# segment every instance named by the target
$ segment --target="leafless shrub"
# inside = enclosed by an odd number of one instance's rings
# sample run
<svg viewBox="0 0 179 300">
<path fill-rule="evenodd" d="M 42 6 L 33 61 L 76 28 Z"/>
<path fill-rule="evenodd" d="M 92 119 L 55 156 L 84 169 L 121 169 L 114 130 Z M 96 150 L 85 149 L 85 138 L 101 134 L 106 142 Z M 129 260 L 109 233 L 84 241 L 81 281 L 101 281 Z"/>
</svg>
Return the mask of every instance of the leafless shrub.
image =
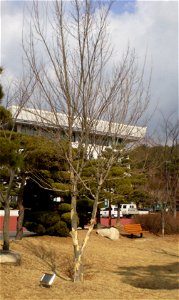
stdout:
<svg viewBox="0 0 179 300">
<path fill-rule="evenodd" d="M 154 213 L 156 214 L 142 215 L 135 216 L 135 221 L 136 223 L 140 223 L 143 229 L 146 230 L 150 231 L 152 233 L 157 234 L 161 234 L 162 228 L 161 223 L 162 225 L 162 217 L 160 213 Z M 172 214 L 165 214 L 165 234 L 178 234 L 179 232 L 179 218 L 175 219 Z"/>
<path fill-rule="evenodd" d="M 67 277 L 72 279 L 73 281 L 74 275 L 74 259 L 73 259 L 68 256 L 66 256 L 61 264 L 61 268 L 63 269 L 64 273 Z M 83 264 L 83 268 L 84 278 L 89 280 L 89 279 L 93 278 L 94 273 L 93 264 L 91 262 L 87 262 L 85 259 L 85 262 Z"/>
</svg>

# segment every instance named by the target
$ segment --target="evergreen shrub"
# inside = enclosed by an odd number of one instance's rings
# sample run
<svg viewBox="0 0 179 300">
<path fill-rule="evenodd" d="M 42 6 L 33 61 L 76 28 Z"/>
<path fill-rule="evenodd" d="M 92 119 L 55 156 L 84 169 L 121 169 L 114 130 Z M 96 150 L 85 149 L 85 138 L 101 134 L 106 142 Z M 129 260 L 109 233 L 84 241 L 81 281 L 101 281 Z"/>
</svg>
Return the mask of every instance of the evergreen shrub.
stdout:
<svg viewBox="0 0 179 300">
<path fill-rule="evenodd" d="M 71 229 L 71 219 L 70 212 L 65 212 L 67 213 L 63 213 L 61 216 L 61 220 L 65 222 L 67 225 L 67 227 Z"/>
<path fill-rule="evenodd" d="M 34 232 L 40 235 L 46 234 L 45 233 L 46 231 L 44 226 L 41 224 L 40 224 L 33 222 L 25 222 L 24 226 L 29 230 L 29 231 Z"/>
<path fill-rule="evenodd" d="M 71 229 L 71 216 L 70 212 L 65 212 L 67 213 L 63 213 L 61 216 L 61 220 L 65 222 L 66 223 L 68 228 L 69 228 L 70 231 Z M 79 224 L 79 219 L 77 214 L 76 213 L 77 223 L 77 227 Z"/>
<path fill-rule="evenodd" d="M 59 203 L 58 210 L 60 214 L 62 214 L 68 212 L 70 212 L 71 209 L 71 205 L 68 203 L 61 203 L 60 205 Z"/>
<path fill-rule="evenodd" d="M 59 220 L 60 222 L 60 214 L 59 216 L 58 212 L 40 212 L 41 216 L 40 214 L 39 220 L 41 224 L 42 223 L 45 227 L 46 228 L 50 227 L 48 226 L 52 226 L 55 225 Z"/>
<path fill-rule="evenodd" d="M 56 211 L 52 212 L 44 211 L 27 211 L 26 213 L 25 211 L 24 225 L 28 230 L 36 233 L 42 235 L 48 234 L 50 235 L 61 236 L 65 236 L 69 235 L 69 230 L 65 222 L 61 221 L 60 215 Z"/>
<path fill-rule="evenodd" d="M 69 236 L 69 230 L 66 223 L 62 221 L 57 222 L 54 226 L 50 227 L 46 230 L 46 234 L 54 236 L 58 236 L 65 237 Z"/>
</svg>

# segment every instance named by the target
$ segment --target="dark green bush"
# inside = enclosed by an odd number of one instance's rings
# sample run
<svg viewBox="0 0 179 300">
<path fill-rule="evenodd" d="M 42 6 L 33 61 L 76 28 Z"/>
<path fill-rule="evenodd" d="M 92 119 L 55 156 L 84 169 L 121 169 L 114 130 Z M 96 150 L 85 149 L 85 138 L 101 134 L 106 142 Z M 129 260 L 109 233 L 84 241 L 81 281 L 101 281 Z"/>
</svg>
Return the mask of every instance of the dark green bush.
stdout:
<svg viewBox="0 0 179 300">
<path fill-rule="evenodd" d="M 26 211 L 25 209 L 24 215 L 24 219 L 25 221 L 36 222 L 38 223 L 42 221 L 40 220 L 42 215 L 43 215 L 44 212 L 38 211 L 32 211 L 27 209 Z"/>
<path fill-rule="evenodd" d="M 46 230 L 46 234 L 55 236 L 59 236 L 64 237 L 69 236 L 69 230 L 66 223 L 62 221 L 58 221 L 60 222 L 57 222 L 54 226 L 50 227 Z"/>
<path fill-rule="evenodd" d="M 10 207 L 13 209 L 18 209 L 18 206 L 16 201 L 13 201 L 10 203 Z"/>
<path fill-rule="evenodd" d="M 58 210 L 60 214 L 62 214 L 68 212 L 70 212 L 71 209 L 71 205 L 68 203 L 61 203 L 60 205 L 59 203 Z"/>
<path fill-rule="evenodd" d="M 68 228 L 71 228 L 71 219 L 70 212 L 65 212 L 67 213 L 63 213 L 61 216 L 61 220 L 65 222 L 67 224 Z"/>
<path fill-rule="evenodd" d="M 25 211 L 25 215 L 24 217 L 26 221 L 28 221 L 42 224 L 45 227 L 51 226 L 58 222 L 60 220 L 60 216 L 59 216 L 58 212 L 40 211 Z"/>
<path fill-rule="evenodd" d="M 155 234 L 161 234 L 162 232 L 162 217 L 160 213 L 153 213 L 155 214 L 141 215 L 136 215 L 134 219 L 135 219 L 135 223 L 140 223 L 143 229 L 146 230 L 147 230 Z M 165 234 L 175 234 L 179 233 L 179 218 L 175 219 L 172 215 L 168 214 L 165 214 L 164 218 L 165 222 Z"/>
<path fill-rule="evenodd" d="M 40 224 L 33 222 L 25 222 L 24 226 L 25 226 L 29 231 L 34 232 L 40 235 L 46 234 L 45 233 L 46 231 L 43 225 L 41 224 Z"/>
<path fill-rule="evenodd" d="M 66 223 L 68 228 L 71 230 L 71 216 L 70 212 L 65 212 L 67 213 L 63 213 L 61 216 L 61 220 L 65 222 Z M 79 220 L 78 215 L 76 215 L 77 221 L 77 227 L 79 224 Z"/>
<path fill-rule="evenodd" d="M 84 228 L 84 226 L 88 224 L 90 220 L 91 216 L 92 209 L 93 205 L 93 200 L 85 199 L 79 199 L 77 202 L 77 211 L 79 219 L 79 226 L 83 228 Z"/>
<path fill-rule="evenodd" d="M 48 211 L 26 211 L 25 214 L 24 225 L 28 230 L 36 233 L 41 235 L 45 235 L 64 236 L 69 236 L 69 232 L 71 229 L 70 213 L 64 213 L 63 216 L 63 220 L 61 220 L 61 218 L 58 212 L 56 211 L 46 212 Z"/>
<path fill-rule="evenodd" d="M 39 218 L 40 223 L 41 223 L 46 227 L 52 226 L 56 224 L 59 220 L 60 222 L 60 217 L 58 213 L 59 212 L 41 212 L 41 216 Z"/>
</svg>

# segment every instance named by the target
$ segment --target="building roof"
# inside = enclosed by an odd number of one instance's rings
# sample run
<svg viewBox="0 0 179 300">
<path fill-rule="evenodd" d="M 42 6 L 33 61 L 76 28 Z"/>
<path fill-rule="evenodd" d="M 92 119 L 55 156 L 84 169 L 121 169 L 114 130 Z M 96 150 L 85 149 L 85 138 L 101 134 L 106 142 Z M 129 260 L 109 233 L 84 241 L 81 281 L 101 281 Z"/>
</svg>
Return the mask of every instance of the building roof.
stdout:
<svg viewBox="0 0 179 300">
<path fill-rule="evenodd" d="M 19 106 L 12 106 L 8 108 L 11 112 L 14 119 L 17 124 L 25 124 L 57 128 L 61 127 L 66 128 L 68 127 L 68 119 L 66 113 L 54 113 L 49 111 L 30 108 L 25 107 L 21 109 Z M 114 135 L 121 138 L 127 137 L 133 140 L 138 139 L 144 138 L 146 133 L 146 127 L 128 125 L 105 121 L 106 120 L 93 120 L 93 124 L 92 133 L 95 134 L 106 135 L 106 134 L 110 136 Z M 74 131 L 81 131 L 81 118 L 77 117 L 74 121 L 73 126 Z"/>
</svg>

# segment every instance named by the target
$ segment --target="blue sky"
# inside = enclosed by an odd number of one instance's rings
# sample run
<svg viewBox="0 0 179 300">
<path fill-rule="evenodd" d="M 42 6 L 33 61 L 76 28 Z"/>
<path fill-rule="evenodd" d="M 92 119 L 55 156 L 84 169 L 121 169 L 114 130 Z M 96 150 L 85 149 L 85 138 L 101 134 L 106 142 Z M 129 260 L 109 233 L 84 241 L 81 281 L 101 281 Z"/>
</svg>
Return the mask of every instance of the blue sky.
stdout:
<svg viewBox="0 0 179 300">
<path fill-rule="evenodd" d="M 127 1 L 117 0 L 119 1 L 115 1 L 112 7 L 112 11 L 116 14 L 122 14 L 126 12 L 130 13 L 134 13 L 136 8 L 136 1 L 134 0 Z"/>
</svg>

